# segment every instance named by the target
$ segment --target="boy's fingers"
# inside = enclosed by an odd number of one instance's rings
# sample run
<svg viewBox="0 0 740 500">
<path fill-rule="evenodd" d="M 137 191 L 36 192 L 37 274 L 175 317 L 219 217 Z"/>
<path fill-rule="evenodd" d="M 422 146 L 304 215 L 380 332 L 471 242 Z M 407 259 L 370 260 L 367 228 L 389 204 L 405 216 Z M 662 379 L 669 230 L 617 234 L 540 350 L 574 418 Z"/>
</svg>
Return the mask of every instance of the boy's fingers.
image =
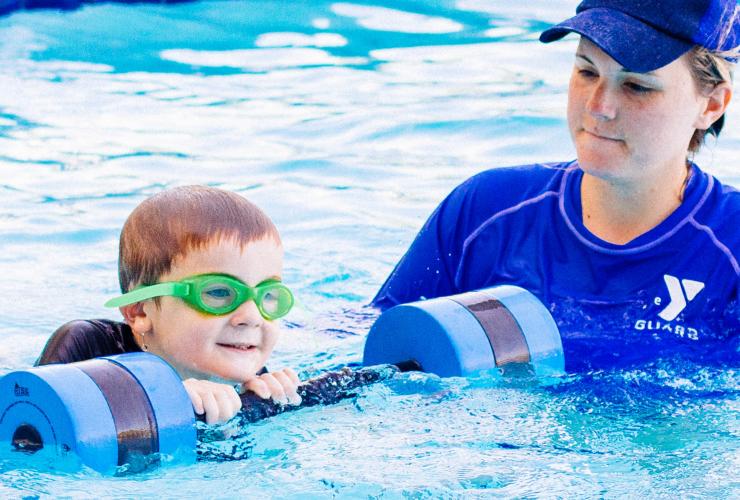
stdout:
<svg viewBox="0 0 740 500">
<path fill-rule="evenodd" d="M 270 392 L 272 399 L 282 404 L 287 404 L 288 400 L 287 396 L 282 384 L 276 378 L 272 373 L 268 373 L 260 376 L 260 379 L 265 382 Z"/>
<path fill-rule="evenodd" d="M 197 414 L 205 414 L 205 421 L 209 424 L 214 424 L 228 421 L 238 412 L 242 405 L 241 400 L 238 394 L 231 385 L 202 380 L 192 379 L 188 379 L 182 383 L 191 399 L 194 410 Z"/>
<path fill-rule="evenodd" d="M 206 423 L 210 424 L 214 424 L 219 422 L 220 417 L 219 406 L 217 401 L 212 391 L 204 391 L 202 394 L 203 403 L 206 416 Z"/>
<path fill-rule="evenodd" d="M 229 387 L 229 400 L 231 403 L 232 412 L 232 416 L 240 410 L 242 406 L 242 402 L 237 391 L 233 387 Z"/>
<path fill-rule="evenodd" d="M 207 388 L 213 396 L 218 408 L 218 422 L 225 422 L 235 415 L 238 409 L 235 405 L 234 398 L 236 394 L 232 387 L 225 384 L 210 384 Z"/>
<path fill-rule="evenodd" d="M 271 394 L 270 390 L 265 382 L 259 377 L 254 378 L 250 379 L 243 383 L 243 387 L 246 391 L 250 391 L 256 394 L 260 397 L 264 399 L 270 398 Z"/>
<path fill-rule="evenodd" d="M 205 413 L 205 410 L 203 404 L 202 399 L 200 395 L 194 386 L 192 378 L 187 380 L 183 381 L 183 385 L 187 393 L 190 398 L 195 414 L 201 415 Z"/>
<path fill-rule="evenodd" d="M 285 372 L 289 369 L 287 369 L 273 373 L 274 378 L 280 383 L 286 398 L 287 403 L 295 405 L 300 404 L 302 398 L 296 393 L 297 385 L 292 376 Z"/>
<path fill-rule="evenodd" d="M 296 386 L 300 384 L 300 380 L 297 374 L 293 369 L 289 368 L 284 368 L 282 371 L 287 375 Z"/>
<path fill-rule="evenodd" d="M 226 417 L 225 420 L 228 420 L 232 417 L 238 412 L 241 407 L 241 400 L 238 394 L 233 387 L 227 384 L 223 388 L 223 392 L 224 396 L 223 401 L 225 406 L 224 407 L 223 415 Z"/>
</svg>

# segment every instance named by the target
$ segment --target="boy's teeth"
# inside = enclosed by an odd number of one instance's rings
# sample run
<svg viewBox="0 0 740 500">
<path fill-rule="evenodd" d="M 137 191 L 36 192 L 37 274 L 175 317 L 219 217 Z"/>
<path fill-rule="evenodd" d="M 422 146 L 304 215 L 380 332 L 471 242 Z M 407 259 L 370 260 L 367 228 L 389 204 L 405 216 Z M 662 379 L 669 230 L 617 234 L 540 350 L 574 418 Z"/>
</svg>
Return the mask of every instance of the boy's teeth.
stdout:
<svg viewBox="0 0 740 500">
<path fill-rule="evenodd" d="M 249 344 L 231 344 L 223 343 L 225 344 L 220 344 L 229 347 L 243 350 L 247 350 L 253 346 Z"/>
</svg>

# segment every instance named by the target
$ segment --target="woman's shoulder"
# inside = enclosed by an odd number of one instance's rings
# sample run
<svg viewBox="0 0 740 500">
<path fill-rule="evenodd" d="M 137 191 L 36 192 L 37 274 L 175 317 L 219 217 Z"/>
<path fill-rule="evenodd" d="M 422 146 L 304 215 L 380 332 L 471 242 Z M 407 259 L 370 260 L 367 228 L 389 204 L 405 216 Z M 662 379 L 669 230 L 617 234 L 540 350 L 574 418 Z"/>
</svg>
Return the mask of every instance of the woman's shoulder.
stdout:
<svg viewBox="0 0 740 500">
<path fill-rule="evenodd" d="M 563 162 L 541 163 L 493 168 L 483 171 L 473 176 L 462 184 L 476 186 L 495 184 L 497 187 L 510 186 L 519 190 L 558 189 L 564 174 L 575 167 L 575 161 Z"/>
<path fill-rule="evenodd" d="M 718 179 L 705 173 L 707 184 L 700 203 L 688 221 L 698 231 L 708 236 L 713 245 L 722 250 L 733 263 L 733 267 L 740 273 L 740 223 L 740 192 L 737 188 Z"/>
<path fill-rule="evenodd" d="M 740 191 L 735 187 L 731 185 L 723 183 L 718 180 L 716 182 L 720 197 L 725 206 L 724 209 L 736 213 L 740 212 Z"/>
<path fill-rule="evenodd" d="M 454 189 L 443 205 L 455 208 L 454 211 L 469 211 L 481 216 L 485 219 L 493 213 L 533 200 L 548 198 L 555 199 L 562 189 L 564 176 L 576 167 L 574 162 L 561 162 L 557 163 L 544 163 L 494 168 L 486 170 L 472 176 Z"/>
<path fill-rule="evenodd" d="M 102 356 L 118 354 L 140 350 L 134 340 L 130 327 L 125 323 L 104 319 L 96 319 L 92 320 L 77 320 L 71 321 L 61 326 L 52 334 L 37 361 L 35 365 L 42 365 L 56 363 L 67 363 L 86 360 Z"/>
<path fill-rule="evenodd" d="M 707 184 L 701 205 L 698 209 L 695 216 L 698 222 L 706 224 L 713 227 L 722 227 L 725 229 L 732 230 L 740 235 L 740 225 L 737 224 L 738 217 L 740 217 L 740 192 L 735 186 L 723 182 L 719 179 L 704 172 L 707 179 Z"/>
</svg>

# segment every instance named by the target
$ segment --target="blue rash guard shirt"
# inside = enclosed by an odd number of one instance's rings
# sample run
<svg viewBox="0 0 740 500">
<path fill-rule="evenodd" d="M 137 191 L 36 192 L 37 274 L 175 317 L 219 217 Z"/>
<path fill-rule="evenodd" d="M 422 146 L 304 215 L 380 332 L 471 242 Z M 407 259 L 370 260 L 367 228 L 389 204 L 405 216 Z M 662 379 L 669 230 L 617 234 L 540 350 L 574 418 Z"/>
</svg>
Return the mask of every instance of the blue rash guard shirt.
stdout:
<svg viewBox="0 0 740 500">
<path fill-rule="evenodd" d="M 682 204 L 664 222 L 625 245 L 611 244 L 595 236 L 582 224 L 580 190 L 583 173 L 575 162 L 492 169 L 474 176 L 456 188 L 436 209 L 372 302 L 382 309 L 401 303 L 460 293 L 501 284 L 516 284 L 534 293 L 550 309 L 562 335 L 567 370 L 574 371 L 646 362 L 664 354 L 686 353 L 703 362 L 737 363 L 740 332 L 740 310 L 738 306 L 740 275 L 740 193 L 692 165 Z"/>
</svg>

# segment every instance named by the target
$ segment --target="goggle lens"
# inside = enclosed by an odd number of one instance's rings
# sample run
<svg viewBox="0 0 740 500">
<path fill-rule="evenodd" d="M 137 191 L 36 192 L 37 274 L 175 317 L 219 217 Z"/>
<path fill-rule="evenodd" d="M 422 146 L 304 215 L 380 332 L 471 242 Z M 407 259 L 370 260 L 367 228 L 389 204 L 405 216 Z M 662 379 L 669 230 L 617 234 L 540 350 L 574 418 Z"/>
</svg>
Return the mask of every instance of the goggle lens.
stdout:
<svg viewBox="0 0 740 500">
<path fill-rule="evenodd" d="M 224 283 L 211 283 L 202 288 L 200 292 L 200 298 L 203 304 L 214 309 L 227 309 L 235 302 L 237 295 L 236 290 L 231 286 Z"/>
<path fill-rule="evenodd" d="M 288 289 L 282 285 L 271 285 L 263 289 L 257 300 L 262 314 L 269 318 L 277 318 L 285 315 L 291 308 L 293 304 L 293 299 L 292 295 Z"/>
</svg>

